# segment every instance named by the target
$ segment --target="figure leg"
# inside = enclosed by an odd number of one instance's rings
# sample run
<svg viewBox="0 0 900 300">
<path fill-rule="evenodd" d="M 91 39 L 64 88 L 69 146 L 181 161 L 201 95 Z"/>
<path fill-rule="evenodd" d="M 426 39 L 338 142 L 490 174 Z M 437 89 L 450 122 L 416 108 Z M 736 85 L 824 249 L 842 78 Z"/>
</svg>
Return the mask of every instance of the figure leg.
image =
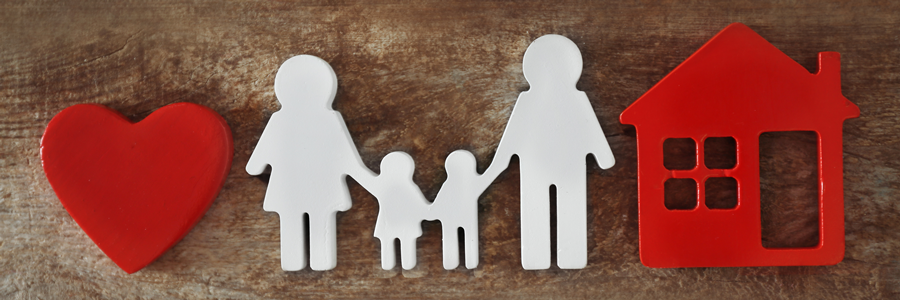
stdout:
<svg viewBox="0 0 900 300">
<path fill-rule="evenodd" d="M 319 271 L 333 269 L 336 265 L 337 258 L 336 243 L 336 212 L 325 212 L 327 213 L 313 214 L 309 214 L 310 226 L 310 265 L 311 269 Z"/>
<path fill-rule="evenodd" d="M 457 268 L 459 264 L 459 255 L 458 244 L 457 227 L 452 223 L 442 223 L 442 234 L 443 256 L 443 267 L 447 270 L 449 270 Z"/>
<path fill-rule="evenodd" d="M 401 253 L 402 267 L 407 270 L 411 269 L 415 267 L 417 261 L 416 252 L 416 238 L 409 238 L 405 239 L 401 239 Z"/>
<path fill-rule="evenodd" d="M 465 253 L 466 267 L 469 269 L 473 269 L 477 267 L 479 261 L 478 244 L 478 240 L 479 234 L 477 220 L 476 218 L 474 222 L 463 228 L 464 232 L 465 248 Z"/>
<path fill-rule="evenodd" d="M 381 245 L 381 254 L 382 268 L 385 270 L 389 270 L 393 269 L 396 264 L 395 259 L 394 238 L 379 238 Z"/>
<path fill-rule="evenodd" d="M 586 176 L 583 175 L 578 178 L 570 178 L 570 181 L 557 185 L 557 263 L 561 269 L 581 269 L 585 267 L 587 263 L 587 213 Z"/>
<path fill-rule="evenodd" d="M 305 230 L 303 214 L 280 214 L 279 212 L 281 237 L 281 261 L 282 269 L 286 271 L 296 271 L 305 268 L 306 264 L 306 259 Z"/>
<path fill-rule="evenodd" d="M 550 265 L 550 230 L 549 185 L 532 178 L 526 174 L 526 170 L 522 170 L 522 175 L 520 183 L 521 196 L 520 214 L 521 222 L 522 264 L 524 269 L 532 270 L 537 269 L 548 269 Z"/>
</svg>

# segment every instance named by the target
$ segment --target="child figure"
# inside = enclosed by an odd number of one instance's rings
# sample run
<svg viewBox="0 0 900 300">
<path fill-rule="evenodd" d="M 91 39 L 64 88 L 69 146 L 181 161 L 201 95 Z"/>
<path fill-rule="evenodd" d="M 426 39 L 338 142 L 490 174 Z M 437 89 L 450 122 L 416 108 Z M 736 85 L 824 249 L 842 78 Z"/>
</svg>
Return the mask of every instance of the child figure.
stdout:
<svg viewBox="0 0 900 300">
<path fill-rule="evenodd" d="M 412 157 L 406 153 L 397 151 L 390 153 L 384 157 L 381 163 L 381 174 L 376 176 L 355 178 L 362 186 L 375 196 L 379 204 L 379 211 L 374 232 L 374 236 L 380 240 L 382 267 L 386 270 L 393 269 L 396 263 L 395 258 L 394 239 L 400 239 L 402 267 L 408 270 L 416 266 L 416 239 L 422 235 L 421 223 L 430 206 L 428 202 L 421 191 L 412 180 L 413 172 L 415 167 Z"/>
<path fill-rule="evenodd" d="M 447 157 L 445 164 L 447 179 L 442 186 L 427 216 L 427 220 L 440 220 L 442 228 L 443 250 L 443 267 L 448 270 L 457 268 L 459 264 L 458 237 L 458 228 L 462 228 L 464 233 L 465 261 L 466 267 L 470 269 L 477 267 L 478 261 L 478 219 L 477 202 L 479 197 L 493 181 L 498 174 L 492 174 L 479 175 L 476 170 L 476 159 L 471 152 L 464 150 L 456 150 Z"/>
</svg>

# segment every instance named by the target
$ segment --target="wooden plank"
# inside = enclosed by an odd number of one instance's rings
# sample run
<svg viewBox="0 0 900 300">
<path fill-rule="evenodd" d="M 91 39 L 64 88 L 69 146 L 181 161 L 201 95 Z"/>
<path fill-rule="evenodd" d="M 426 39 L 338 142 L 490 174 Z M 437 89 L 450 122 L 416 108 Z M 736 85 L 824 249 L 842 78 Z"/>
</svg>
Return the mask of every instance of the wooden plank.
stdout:
<svg viewBox="0 0 900 300">
<path fill-rule="evenodd" d="M 69 2 L 0 3 L 0 227 L 0 298 L 10 298 L 461 298 L 894 298 L 900 293 L 900 209 L 895 198 L 900 188 L 900 121 L 900 4 L 886 1 L 819 1 L 659 2 L 464 2 L 395 3 L 386 1 L 226 2 L 167 1 L 144 3 Z M 589 265 L 583 270 L 524 271 L 519 263 L 518 164 L 503 174 L 480 200 L 481 262 L 477 270 L 444 270 L 441 265 L 440 224 L 426 222 L 419 244 L 419 265 L 410 271 L 380 270 L 378 241 L 372 236 L 378 203 L 354 181 L 350 184 L 354 207 L 338 216 L 338 267 L 329 272 L 280 271 L 278 216 L 261 210 L 266 183 L 242 170 L 270 115 L 279 108 L 271 86 L 279 64 L 293 55 L 312 54 L 329 61 L 338 75 L 340 85 L 334 107 L 341 112 L 366 164 L 375 171 L 383 155 L 395 150 L 407 151 L 416 159 L 415 181 L 431 199 L 445 178 L 442 166 L 448 152 L 467 148 L 477 156 L 480 171 L 488 166 L 518 93 L 529 88 L 521 72 L 521 57 L 531 40 L 548 33 L 564 34 L 578 44 L 586 62 L 578 87 L 588 94 L 618 161 L 612 170 L 589 167 Z M 839 51 L 842 56 L 842 88 L 846 97 L 861 107 L 861 118 L 848 120 L 844 127 L 846 234 L 846 255 L 842 264 L 824 267 L 649 269 L 638 260 L 635 128 L 618 123 L 618 114 L 719 30 L 733 22 L 745 23 L 812 72 L 818 51 Z M 102 103 L 137 121 L 163 105 L 183 101 L 206 105 L 223 115 L 233 129 L 236 150 L 231 173 L 217 200 L 191 233 L 153 264 L 131 276 L 121 271 L 84 235 L 55 197 L 40 168 L 39 139 L 49 119 L 64 108 L 77 103 Z M 803 232 L 807 229 L 788 225 L 779 232 Z"/>
</svg>

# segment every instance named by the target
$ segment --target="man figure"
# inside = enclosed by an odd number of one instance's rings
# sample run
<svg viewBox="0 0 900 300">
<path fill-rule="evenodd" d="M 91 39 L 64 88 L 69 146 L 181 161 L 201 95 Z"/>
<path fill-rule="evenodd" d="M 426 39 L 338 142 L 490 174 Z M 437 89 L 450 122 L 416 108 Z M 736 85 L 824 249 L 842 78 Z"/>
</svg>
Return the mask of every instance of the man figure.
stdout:
<svg viewBox="0 0 900 300">
<path fill-rule="evenodd" d="M 586 94 L 575 87 L 582 70 L 582 57 L 576 45 L 568 38 L 558 35 L 545 35 L 534 41 L 526 50 L 523 61 L 523 71 L 531 89 L 520 94 L 491 165 L 485 173 L 487 178 L 494 178 L 507 167 L 512 155 L 518 155 L 520 160 L 522 265 L 526 269 L 547 269 L 550 265 L 550 188 L 555 185 L 557 193 L 557 254 L 559 267 L 565 269 L 580 269 L 587 265 L 586 198 L 586 155 L 592 154 L 602 169 L 608 169 L 614 165 L 614 158 Z"/>
</svg>

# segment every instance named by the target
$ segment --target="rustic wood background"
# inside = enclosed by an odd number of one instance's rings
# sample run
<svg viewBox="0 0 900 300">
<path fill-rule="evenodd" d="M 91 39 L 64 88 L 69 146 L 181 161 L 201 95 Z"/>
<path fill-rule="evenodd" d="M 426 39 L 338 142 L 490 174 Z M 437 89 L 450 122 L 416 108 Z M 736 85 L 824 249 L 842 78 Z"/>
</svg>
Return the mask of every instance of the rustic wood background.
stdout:
<svg viewBox="0 0 900 300">
<path fill-rule="evenodd" d="M 0 228 L 0 298 L 24 299 L 115 298 L 187 299 L 202 298 L 862 298 L 900 298 L 900 173 L 900 121 L 900 3 L 893 1 L 659 1 L 560 2 L 454 1 L 248 1 L 232 2 L 176 0 L 147 3 L 136 1 L 3 1 L 0 5 Z M 280 270 L 278 216 L 261 210 L 266 178 L 246 175 L 243 168 L 270 115 L 279 109 L 272 86 L 279 63 L 296 54 L 313 54 L 330 62 L 340 81 L 335 107 L 342 113 L 365 163 L 376 171 L 381 157 L 393 150 L 408 151 L 417 161 L 415 180 L 429 198 L 434 196 L 444 179 L 443 160 L 454 149 L 469 149 L 477 155 L 480 171 L 488 165 L 518 94 L 529 87 L 521 72 L 521 57 L 531 40 L 548 33 L 564 34 L 578 44 L 586 62 L 578 88 L 587 92 L 618 161 L 609 171 L 589 166 L 589 265 L 583 270 L 524 271 L 519 265 L 518 164 L 514 163 L 480 199 L 481 259 L 477 270 L 444 270 L 441 265 L 440 224 L 426 221 L 418 246 L 419 264 L 414 270 L 380 270 L 378 241 L 373 237 L 377 201 L 351 180 L 352 210 L 338 215 L 338 267 L 326 272 Z M 639 263 L 638 242 L 635 129 L 617 122 L 620 112 L 726 25 L 742 21 L 812 72 L 818 51 L 839 51 L 842 55 L 842 88 L 846 97 L 860 106 L 863 115 L 844 124 L 846 258 L 836 266 L 731 268 L 651 269 Z M 45 178 L 39 160 L 39 142 L 47 122 L 62 109 L 78 103 L 102 103 L 138 121 L 163 105 L 184 101 L 207 105 L 224 116 L 233 130 L 236 150 L 233 167 L 222 191 L 203 219 L 183 240 L 143 270 L 130 276 L 121 271 L 92 243 L 62 207 Z M 804 222 L 786 222 L 766 233 L 769 239 L 808 239 L 810 228 Z"/>
</svg>

